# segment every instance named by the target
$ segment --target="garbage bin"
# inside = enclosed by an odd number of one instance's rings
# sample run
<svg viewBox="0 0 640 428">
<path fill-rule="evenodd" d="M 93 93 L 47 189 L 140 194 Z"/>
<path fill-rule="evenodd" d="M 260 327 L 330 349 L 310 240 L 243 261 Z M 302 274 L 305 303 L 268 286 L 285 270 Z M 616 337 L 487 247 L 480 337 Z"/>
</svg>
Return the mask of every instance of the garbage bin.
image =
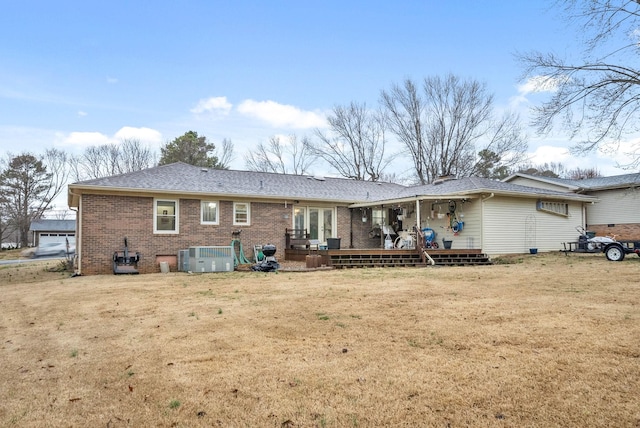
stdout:
<svg viewBox="0 0 640 428">
<path fill-rule="evenodd" d="M 445 240 L 443 237 L 443 245 L 444 249 L 451 249 L 452 245 L 452 240 Z"/>
<path fill-rule="evenodd" d="M 329 250 L 336 249 L 340 249 L 340 242 L 341 238 L 327 238 L 327 246 Z"/>
</svg>

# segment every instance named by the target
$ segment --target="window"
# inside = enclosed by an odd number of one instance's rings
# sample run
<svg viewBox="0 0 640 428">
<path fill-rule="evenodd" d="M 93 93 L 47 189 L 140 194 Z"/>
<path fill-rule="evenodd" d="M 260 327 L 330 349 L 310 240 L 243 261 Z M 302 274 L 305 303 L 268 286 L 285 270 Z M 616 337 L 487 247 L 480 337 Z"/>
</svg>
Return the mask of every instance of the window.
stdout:
<svg viewBox="0 0 640 428">
<path fill-rule="evenodd" d="M 214 201 L 201 201 L 201 224 L 209 224 L 218 225 L 218 203 Z"/>
<path fill-rule="evenodd" d="M 294 229 L 298 229 L 301 230 L 305 229 L 305 219 L 306 211 L 305 207 L 295 207 L 294 210 Z"/>
<path fill-rule="evenodd" d="M 250 203 L 243 203 L 235 202 L 233 208 L 233 225 L 250 225 Z"/>
<path fill-rule="evenodd" d="M 375 226 L 381 227 L 385 222 L 383 209 L 376 208 L 372 208 L 372 224 L 375 228 Z"/>
<path fill-rule="evenodd" d="M 154 215 L 154 233 L 163 234 L 173 234 L 178 233 L 178 201 L 174 200 L 163 200 L 157 199 L 153 201 L 155 206 Z"/>
<path fill-rule="evenodd" d="M 538 201 L 536 206 L 537 210 L 563 216 L 569 216 L 569 204 L 564 202 L 550 201 Z"/>
</svg>

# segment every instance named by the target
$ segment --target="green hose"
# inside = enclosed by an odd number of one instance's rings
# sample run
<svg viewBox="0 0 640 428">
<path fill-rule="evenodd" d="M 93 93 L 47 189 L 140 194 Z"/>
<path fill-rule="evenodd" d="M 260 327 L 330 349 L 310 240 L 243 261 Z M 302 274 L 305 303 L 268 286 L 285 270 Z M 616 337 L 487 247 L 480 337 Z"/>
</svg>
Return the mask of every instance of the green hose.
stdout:
<svg viewBox="0 0 640 428">
<path fill-rule="evenodd" d="M 251 263 L 246 257 L 244 253 L 243 248 L 241 241 L 237 239 L 233 239 L 231 243 L 231 245 L 234 251 L 234 262 L 236 267 L 240 264 L 249 264 Z M 238 250 L 236 253 L 236 242 L 238 245 Z"/>
</svg>

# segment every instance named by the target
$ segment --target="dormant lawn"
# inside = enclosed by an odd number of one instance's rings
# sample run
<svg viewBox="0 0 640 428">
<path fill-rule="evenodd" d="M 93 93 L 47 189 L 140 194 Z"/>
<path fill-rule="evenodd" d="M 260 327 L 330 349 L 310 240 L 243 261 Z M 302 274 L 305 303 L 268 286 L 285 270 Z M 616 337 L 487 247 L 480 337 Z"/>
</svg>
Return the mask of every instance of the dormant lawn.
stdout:
<svg viewBox="0 0 640 428">
<path fill-rule="evenodd" d="M 620 263 L 608 262 L 603 255 L 565 255 L 557 253 L 507 258 L 506 263 L 485 267 L 375 269 L 268 273 L 243 272 L 193 275 L 178 273 L 131 276 L 69 277 L 68 273 L 49 272 L 55 261 L 0 267 L 0 426 L 191 427 L 203 426 L 252 427 L 497 426 L 640 427 L 640 258 L 633 256 Z"/>
</svg>

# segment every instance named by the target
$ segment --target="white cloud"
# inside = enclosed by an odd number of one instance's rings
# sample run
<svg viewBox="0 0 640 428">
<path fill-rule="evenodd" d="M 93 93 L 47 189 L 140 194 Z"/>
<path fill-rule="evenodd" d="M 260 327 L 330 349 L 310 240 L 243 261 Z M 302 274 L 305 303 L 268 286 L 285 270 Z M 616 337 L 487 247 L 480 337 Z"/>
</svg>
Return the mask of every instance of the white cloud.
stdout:
<svg viewBox="0 0 640 428">
<path fill-rule="evenodd" d="M 518 86 L 518 92 L 522 95 L 526 95 L 530 93 L 547 92 L 553 92 L 557 91 L 559 85 L 563 80 L 554 77 L 538 75 L 530 78 L 524 83 Z"/>
<path fill-rule="evenodd" d="M 88 115 L 88 113 L 83 111 L 78 111 L 77 115 L 80 117 L 84 117 Z"/>
<path fill-rule="evenodd" d="M 249 99 L 242 102 L 237 109 L 241 114 L 257 118 L 269 124 L 274 127 L 284 127 L 298 129 L 306 129 L 318 127 L 326 127 L 326 121 L 324 116 L 315 112 L 305 111 L 293 106 L 281 104 L 273 101 L 257 101 Z"/>
<path fill-rule="evenodd" d="M 111 139 L 107 136 L 98 132 L 72 132 L 67 135 L 61 134 L 57 134 L 57 145 L 63 146 L 82 147 L 97 145 L 107 144 L 111 142 Z"/>
<path fill-rule="evenodd" d="M 514 108 L 523 103 L 528 103 L 528 95 L 537 93 L 556 92 L 560 84 L 569 79 L 568 77 L 562 78 L 539 75 L 530 78 L 525 82 L 517 86 L 518 94 L 510 99 L 510 106 Z"/>
<path fill-rule="evenodd" d="M 548 163 L 563 163 L 571 157 L 568 149 L 563 147 L 551 146 L 547 145 L 543 145 L 536 148 L 534 152 L 530 154 L 530 160 L 534 165 L 538 165 Z"/>
<path fill-rule="evenodd" d="M 150 128 L 142 127 L 138 128 L 125 126 L 123 127 L 115 133 L 114 138 L 119 142 L 127 139 L 138 140 L 143 143 L 151 145 L 160 145 L 162 142 L 162 134 L 158 131 Z"/>
<path fill-rule="evenodd" d="M 159 146 L 162 142 L 162 135 L 159 131 L 149 128 L 142 127 L 138 128 L 125 126 L 116 132 L 112 137 L 99 132 L 72 132 L 68 134 L 56 133 L 56 145 L 64 147 L 73 147 L 79 149 L 83 149 L 87 147 L 109 144 L 118 144 L 127 139 L 133 139 L 138 140 L 142 143 L 152 146 Z"/>
<path fill-rule="evenodd" d="M 624 166 L 630 164 L 634 158 L 640 155 L 640 137 L 635 137 L 628 140 L 617 143 L 604 144 L 599 148 L 598 155 L 601 158 L 606 158 L 618 165 Z"/>
<path fill-rule="evenodd" d="M 106 81 L 110 84 L 114 84 L 118 83 L 119 80 L 116 78 L 107 76 Z"/>
<path fill-rule="evenodd" d="M 217 113 L 225 115 L 229 113 L 232 108 L 232 104 L 228 102 L 226 97 L 211 97 L 207 99 L 201 99 L 195 107 L 190 110 L 193 114 L 213 113 Z"/>
</svg>

